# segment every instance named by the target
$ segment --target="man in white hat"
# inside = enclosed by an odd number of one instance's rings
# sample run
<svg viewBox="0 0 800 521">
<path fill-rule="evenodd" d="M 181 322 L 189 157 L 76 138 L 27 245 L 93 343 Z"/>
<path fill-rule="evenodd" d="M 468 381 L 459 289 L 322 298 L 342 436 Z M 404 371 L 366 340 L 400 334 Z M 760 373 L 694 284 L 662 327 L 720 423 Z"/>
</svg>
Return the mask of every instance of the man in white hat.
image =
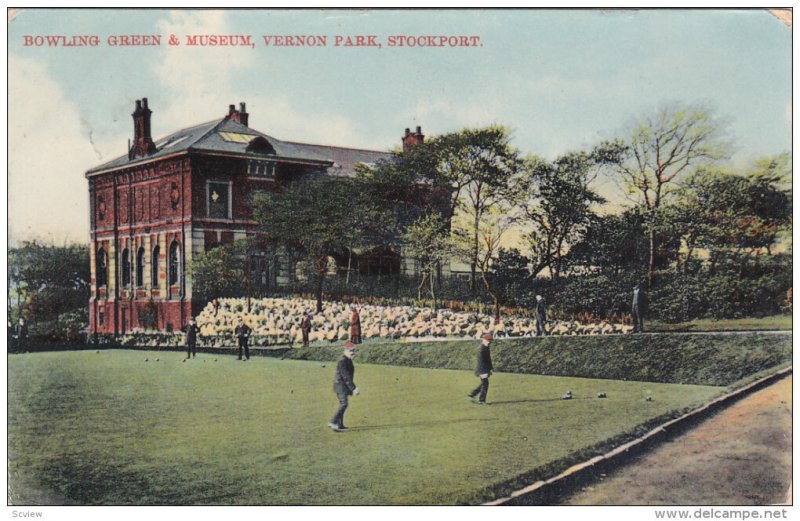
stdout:
<svg viewBox="0 0 800 521">
<path fill-rule="evenodd" d="M 339 408 L 334 416 L 328 426 L 336 432 L 345 432 L 348 430 L 345 426 L 343 420 L 345 412 L 348 406 L 348 399 L 350 395 L 358 395 L 359 391 L 353 380 L 354 376 L 354 367 L 352 359 L 356 350 L 353 343 L 347 342 L 344 346 L 343 356 L 339 361 L 337 365 L 334 381 L 334 389 L 339 401 Z"/>
</svg>

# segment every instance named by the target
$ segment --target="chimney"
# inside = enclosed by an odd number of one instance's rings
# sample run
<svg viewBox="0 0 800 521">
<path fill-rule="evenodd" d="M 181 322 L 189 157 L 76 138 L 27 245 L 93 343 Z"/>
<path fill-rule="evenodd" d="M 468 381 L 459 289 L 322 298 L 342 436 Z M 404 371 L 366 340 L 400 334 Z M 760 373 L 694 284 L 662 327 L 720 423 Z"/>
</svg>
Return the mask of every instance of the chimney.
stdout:
<svg viewBox="0 0 800 521">
<path fill-rule="evenodd" d="M 155 152 L 156 148 L 151 136 L 151 124 L 150 117 L 152 113 L 148 107 L 148 101 L 146 97 L 141 100 L 136 100 L 135 110 L 132 115 L 134 122 L 134 135 L 133 144 L 129 151 L 129 158 L 131 159 L 149 156 Z"/>
<path fill-rule="evenodd" d="M 244 126 L 248 126 L 249 115 L 246 111 L 246 107 L 244 102 L 240 102 L 240 106 L 239 119 L 240 123 L 244 125 Z"/>
<path fill-rule="evenodd" d="M 411 146 L 418 144 L 424 143 L 424 136 L 421 130 L 421 126 L 416 126 L 416 133 L 411 133 L 409 128 L 405 129 L 404 137 L 401 139 L 403 147 L 403 150 L 407 150 Z"/>
<path fill-rule="evenodd" d="M 226 117 L 232 120 L 240 123 L 245 126 L 248 126 L 249 115 L 246 111 L 246 106 L 244 102 L 240 102 L 240 110 L 237 111 L 234 104 L 229 105 L 229 111 Z"/>
</svg>

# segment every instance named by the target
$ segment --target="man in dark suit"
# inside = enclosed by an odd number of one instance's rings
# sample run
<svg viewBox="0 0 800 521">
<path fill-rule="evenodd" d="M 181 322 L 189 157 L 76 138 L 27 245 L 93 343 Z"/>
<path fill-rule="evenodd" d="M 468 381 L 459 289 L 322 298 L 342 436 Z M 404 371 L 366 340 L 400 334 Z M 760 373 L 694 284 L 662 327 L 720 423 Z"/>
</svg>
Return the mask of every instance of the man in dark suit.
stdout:
<svg viewBox="0 0 800 521">
<path fill-rule="evenodd" d="M 15 338 L 16 334 L 14 325 L 12 324 L 11 320 L 8 320 L 7 341 L 7 347 L 8 351 L 13 352 L 15 349 Z"/>
<path fill-rule="evenodd" d="M 632 309 L 633 329 L 634 334 L 643 332 L 643 324 L 644 300 L 645 300 L 643 291 L 638 284 L 633 289 Z"/>
<path fill-rule="evenodd" d="M 16 343 L 16 349 L 19 351 L 23 351 L 27 348 L 28 328 L 25 319 L 22 317 L 20 317 L 15 333 Z"/>
<path fill-rule="evenodd" d="M 347 342 L 344 346 L 343 356 L 339 361 L 337 365 L 334 381 L 334 389 L 339 401 L 339 408 L 328 425 L 332 429 L 337 432 L 345 432 L 348 430 L 343 423 L 344 414 L 348 406 L 348 397 L 352 395 L 358 395 L 359 391 L 353 380 L 354 376 L 354 367 L 352 358 L 355 353 L 355 347 L 353 343 Z"/>
<path fill-rule="evenodd" d="M 198 329 L 194 318 L 190 319 L 186 334 L 187 359 L 191 358 L 196 357 L 196 345 Z"/>
<path fill-rule="evenodd" d="M 248 342 L 251 330 L 244 322 L 243 319 L 239 319 L 239 323 L 235 329 L 235 334 L 238 340 L 238 360 L 242 360 L 243 350 L 245 356 L 245 360 L 250 360 Z"/>
<path fill-rule="evenodd" d="M 311 327 L 311 319 L 308 311 L 304 311 L 300 326 L 302 333 L 303 347 L 309 347 L 309 334 Z"/>
<path fill-rule="evenodd" d="M 546 317 L 546 304 L 544 298 L 540 295 L 536 295 L 536 301 L 534 310 L 536 330 L 536 336 L 547 336 L 546 325 L 547 320 Z"/>
<path fill-rule="evenodd" d="M 486 333 L 482 338 L 482 343 L 478 351 L 477 366 L 475 373 L 480 379 L 480 383 L 478 387 L 469 393 L 468 396 L 473 402 L 482 405 L 486 405 L 486 397 L 488 392 L 489 382 L 489 377 L 491 376 L 493 369 L 490 350 L 490 344 L 493 339 L 492 333 Z"/>
</svg>

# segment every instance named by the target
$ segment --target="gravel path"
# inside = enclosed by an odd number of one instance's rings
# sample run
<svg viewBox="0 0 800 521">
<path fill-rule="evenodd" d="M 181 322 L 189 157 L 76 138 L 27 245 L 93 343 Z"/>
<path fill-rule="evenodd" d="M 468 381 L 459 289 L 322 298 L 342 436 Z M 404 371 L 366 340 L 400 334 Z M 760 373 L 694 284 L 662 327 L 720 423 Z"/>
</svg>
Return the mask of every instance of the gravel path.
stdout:
<svg viewBox="0 0 800 521">
<path fill-rule="evenodd" d="M 739 401 L 708 419 L 690 431 L 670 440 L 579 491 L 561 503 L 568 505 L 760 505 L 791 503 L 792 443 L 792 377 L 790 376 Z"/>
</svg>

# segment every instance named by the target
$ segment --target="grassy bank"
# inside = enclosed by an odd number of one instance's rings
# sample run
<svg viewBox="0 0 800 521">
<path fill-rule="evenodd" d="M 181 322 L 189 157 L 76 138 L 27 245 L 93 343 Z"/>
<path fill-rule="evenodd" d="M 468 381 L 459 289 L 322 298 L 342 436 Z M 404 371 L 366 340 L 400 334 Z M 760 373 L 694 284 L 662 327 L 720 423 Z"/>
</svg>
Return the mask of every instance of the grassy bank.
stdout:
<svg viewBox="0 0 800 521">
<path fill-rule="evenodd" d="M 619 380 L 726 386 L 748 376 L 791 361 L 791 335 L 755 334 L 735 335 L 695 335 L 689 334 L 563 337 L 530 338 L 496 341 L 493 345 L 493 359 L 496 370 L 505 372 Z M 368 343 L 361 346 L 356 359 L 364 363 L 418 367 L 473 370 L 478 341 L 451 341 L 419 343 Z M 331 361 L 341 356 L 341 346 L 328 346 L 278 352 L 283 357 L 304 360 Z"/>
<path fill-rule="evenodd" d="M 653 332 L 706 332 L 729 331 L 756 331 L 779 330 L 792 330 L 792 315 L 784 314 L 757 318 L 753 317 L 734 319 L 715 320 L 711 319 L 699 319 L 688 322 L 674 323 L 662 323 L 655 321 L 651 321 L 646 324 L 647 330 Z"/>
</svg>

